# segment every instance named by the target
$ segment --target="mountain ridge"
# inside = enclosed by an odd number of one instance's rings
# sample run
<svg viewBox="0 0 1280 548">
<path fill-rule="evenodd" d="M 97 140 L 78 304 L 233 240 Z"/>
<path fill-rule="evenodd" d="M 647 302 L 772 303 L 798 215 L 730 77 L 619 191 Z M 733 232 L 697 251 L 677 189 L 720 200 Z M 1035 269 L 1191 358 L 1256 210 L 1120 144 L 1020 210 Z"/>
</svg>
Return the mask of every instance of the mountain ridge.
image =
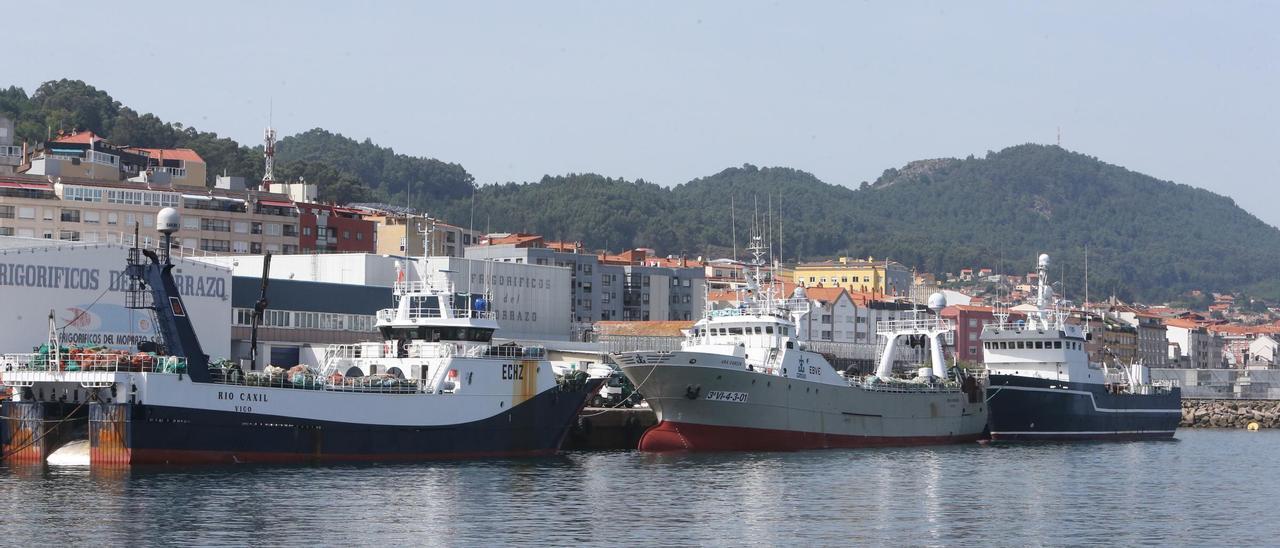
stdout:
<svg viewBox="0 0 1280 548">
<path fill-rule="evenodd" d="M 1130 298 L 1170 298 L 1192 289 L 1252 291 L 1280 298 L 1280 283 L 1270 275 L 1280 269 L 1280 231 L 1242 210 L 1231 198 L 1184 184 L 1161 180 L 1052 145 L 1020 144 L 980 157 L 923 159 L 887 169 L 876 181 L 856 188 L 832 184 L 800 169 L 746 164 L 670 187 L 594 174 L 547 175 L 535 182 L 476 185 L 473 177 L 460 164 L 396 153 L 394 149 L 317 128 L 279 140 L 277 178 L 305 177 L 320 184 L 322 200 L 409 202 L 454 224 L 488 230 L 539 232 L 551 238 L 583 241 L 590 248 L 652 247 L 662 254 L 727 256 L 736 248 L 745 247 L 753 216 L 766 219 L 777 254 L 788 260 L 830 258 L 842 255 L 893 259 L 922 270 L 943 273 L 981 265 L 1012 273 L 1030 270 L 1039 252 L 1054 254 L 1067 287 L 1082 287 L 1085 249 L 1089 252 L 1091 284 L 1101 293 Z M 0 111 L 14 118 L 18 140 L 39 141 L 55 127 L 92 130 L 119 144 L 193 148 L 207 160 L 210 176 L 226 172 L 256 181 L 262 174 L 262 149 L 133 110 L 85 82 L 65 79 L 43 83 L 30 97 L 21 88 L 0 89 Z"/>
</svg>

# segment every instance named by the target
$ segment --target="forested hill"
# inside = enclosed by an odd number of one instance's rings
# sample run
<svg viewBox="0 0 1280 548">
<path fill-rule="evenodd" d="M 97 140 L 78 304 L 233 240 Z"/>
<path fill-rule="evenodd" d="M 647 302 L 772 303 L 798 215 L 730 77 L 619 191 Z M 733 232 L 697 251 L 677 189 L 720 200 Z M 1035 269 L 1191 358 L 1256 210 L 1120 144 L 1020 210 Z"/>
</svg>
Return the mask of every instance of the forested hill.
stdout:
<svg viewBox="0 0 1280 548">
<path fill-rule="evenodd" d="M 1280 232 L 1243 211 L 1227 198 L 1200 189 L 1159 180 L 1053 146 L 1019 145 L 978 158 L 924 160 L 886 171 L 878 180 L 856 189 L 828 184 L 801 170 L 743 165 L 671 188 L 591 174 L 549 175 L 534 183 L 475 186 L 471 175 L 459 164 L 398 154 L 393 149 L 316 128 L 279 141 L 276 178 L 317 181 L 323 200 L 405 202 L 410 189 L 413 205 L 460 225 L 496 231 L 535 231 L 553 238 L 583 241 L 588 248 L 651 247 L 664 254 L 724 256 L 733 248 L 735 223 L 739 250 L 745 246 L 755 210 L 782 223 L 773 234 L 786 260 L 827 258 L 841 255 L 887 257 L 921 270 L 942 273 L 969 267 L 990 267 L 1009 273 L 1027 272 L 1040 252 L 1052 254 L 1070 295 L 1078 297 L 1083 284 L 1084 249 L 1088 248 L 1091 286 L 1095 294 L 1147 299 L 1167 299 L 1190 289 L 1251 291 L 1260 296 L 1280 297 Z M 75 79 L 46 82 L 29 95 L 19 88 L 0 89 L 0 113 L 16 121 L 17 142 L 39 143 L 58 129 L 90 129 L 119 145 L 193 148 L 207 161 L 210 177 L 225 172 L 255 181 L 262 176 L 262 149 L 122 106 L 105 92 Z"/>
<path fill-rule="evenodd" d="M 1085 248 L 1089 256 L 1089 282 L 1094 296 L 1115 294 L 1123 298 L 1166 299 L 1190 289 L 1257 291 L 1260 296 L 1276 293 L 1272 279 L 1280 268 L 1280 232 L 1237 207 L 1231 199 L 1189 186 L 1163 181 L 1054 146 L 1020 145 L 979 158 L 926 160 L 887 170 L 877 181 L 858 190 L 824 183 L 808 173 L 786 168 L 735 167 L 670 189 L 593 175 L 546 177 L 537 183 L 484 186 L 477 193 L 473 215 L 478 229 L 490 218 L 494 227 L 539 232 L 555 238 L 582 240 L 589 248 L 647 246 L 666 254 L 706 255 L 726 252 L 732 245 L 730 202 L 735 204 L 738 246 L 743 247 L 755 207 L 763 214 L 771 207 L 782 220 L 782 256 L 814 259 L 841 255 L 887 257 L 928 272 L 955 272 L 964 267 L 990 267 L 1013 274 L 1031 271 L 1038 252 L 1050 253 L 1055 259 L 1054 278 L 1065 277 L 1066 290 L 1077 299 L 1083 288 Z M 470 202 L 461 201 L 446 209 L 447 218 L 465 224 L 472 219 Z"/>
<path fill-rule="evenodd" d="M 78 80 L 47 81 L 29 95 L 19 87 L 0 88 L 0 114 L 15 121 L 16 142 L 40 143 L 60 130 L 90 130 L 115 144 L 148 147 L 194 149 L 206 160 L 209 185 L 215 176 L 225 173 L 244 177 L 249 181 L 259 181 L 263 173 L 263 146 L 259 143 L 241 144 L 231 139 L 176 122 L 162 120 L 153 114 L 141 113 L 121 104 L 104 91 Z M 461 166 L 429 158 L 411 157 L 374 144 L 367 139 L 362 142 L 320 129 L 315 129 L 296 135 L 282 138 L 277 145 L 276 179 L 289 180 L 302 177 L 319 183 L 321 199 L 340 202 L 359 201 L 389 201 L 404 203 L 411 186 L 415 204 L 422 205 L 469 195 L 473 178 Z"/>
</svg>

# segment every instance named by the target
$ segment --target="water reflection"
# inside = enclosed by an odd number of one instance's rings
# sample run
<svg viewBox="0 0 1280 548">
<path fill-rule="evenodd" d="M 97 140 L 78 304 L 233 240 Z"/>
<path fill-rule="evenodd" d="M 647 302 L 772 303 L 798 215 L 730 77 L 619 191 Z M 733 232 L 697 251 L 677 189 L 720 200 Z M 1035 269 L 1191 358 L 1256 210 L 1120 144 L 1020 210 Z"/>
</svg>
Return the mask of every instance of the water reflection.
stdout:
<svg viewBox="0 0 1280 548">
<path fill-rule="evenodd" d="M 733 454 L 658 455 L 629 452 L 573 453 L 554 458 L 393 465 L 91 468 L 8 465 L 0 468 L 1 534 L 20 535 L 23 544 L 123 544 L 144 540 L 150 544 L 338 544 L 739 545 L 964 544 L 968 545 L 1051 544 L 1267 544 L 1280 533 L 1269 512 L 1280 478 L 1245 466 L 1280 450 L 1280 432 L 1185 431 L 1179 443 L 1074 444 L 982 447 L 975 445 L 929 448 Z"/>
</svg>

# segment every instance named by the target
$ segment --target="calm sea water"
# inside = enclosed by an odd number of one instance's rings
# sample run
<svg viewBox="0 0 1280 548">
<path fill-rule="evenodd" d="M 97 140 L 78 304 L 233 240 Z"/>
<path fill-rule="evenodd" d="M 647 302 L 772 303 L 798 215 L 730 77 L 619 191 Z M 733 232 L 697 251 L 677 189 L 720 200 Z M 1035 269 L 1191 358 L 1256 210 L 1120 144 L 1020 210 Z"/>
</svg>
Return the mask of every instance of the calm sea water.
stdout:
<svg viewBox="0 0 1280 548">
<path fill-rule="evenodd" d="M 0 467 L 0 531 L 12 545 L 216 544 L 221 545 L 371 544 L 528 545 L 900 545 L 1272 545 L 1280 543 L 1280 521 L 1275 518 L 1280 482 L 1273 460 L 1280 451 L 1280 431 L 1181 430 L 1177 441 L 855 450 L 784 453 L 661 455 L 632 452 L 580 452 L 547 459 L 360 466 L 258 466 L 137 469 L 113 472 L 63 467 Z"/>
</svg>

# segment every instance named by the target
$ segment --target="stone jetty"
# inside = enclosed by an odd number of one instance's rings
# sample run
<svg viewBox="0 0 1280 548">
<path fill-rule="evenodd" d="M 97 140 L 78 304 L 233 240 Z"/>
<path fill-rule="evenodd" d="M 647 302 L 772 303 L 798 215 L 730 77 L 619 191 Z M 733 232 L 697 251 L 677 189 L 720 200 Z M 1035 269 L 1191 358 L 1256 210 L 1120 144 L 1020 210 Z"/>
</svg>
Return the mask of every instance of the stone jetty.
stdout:
<svg viewBox="0 0 1280 548">
<path fill-rule="evenodd" d="M 1183 399 L 1181 427 L 1238 428 L 1245 428 L 1252 422 L 1257 422 L 1260 428 L 1280 428 L 1280 400 L 1222 400 L 1200 399 Z"/>
</svg>

